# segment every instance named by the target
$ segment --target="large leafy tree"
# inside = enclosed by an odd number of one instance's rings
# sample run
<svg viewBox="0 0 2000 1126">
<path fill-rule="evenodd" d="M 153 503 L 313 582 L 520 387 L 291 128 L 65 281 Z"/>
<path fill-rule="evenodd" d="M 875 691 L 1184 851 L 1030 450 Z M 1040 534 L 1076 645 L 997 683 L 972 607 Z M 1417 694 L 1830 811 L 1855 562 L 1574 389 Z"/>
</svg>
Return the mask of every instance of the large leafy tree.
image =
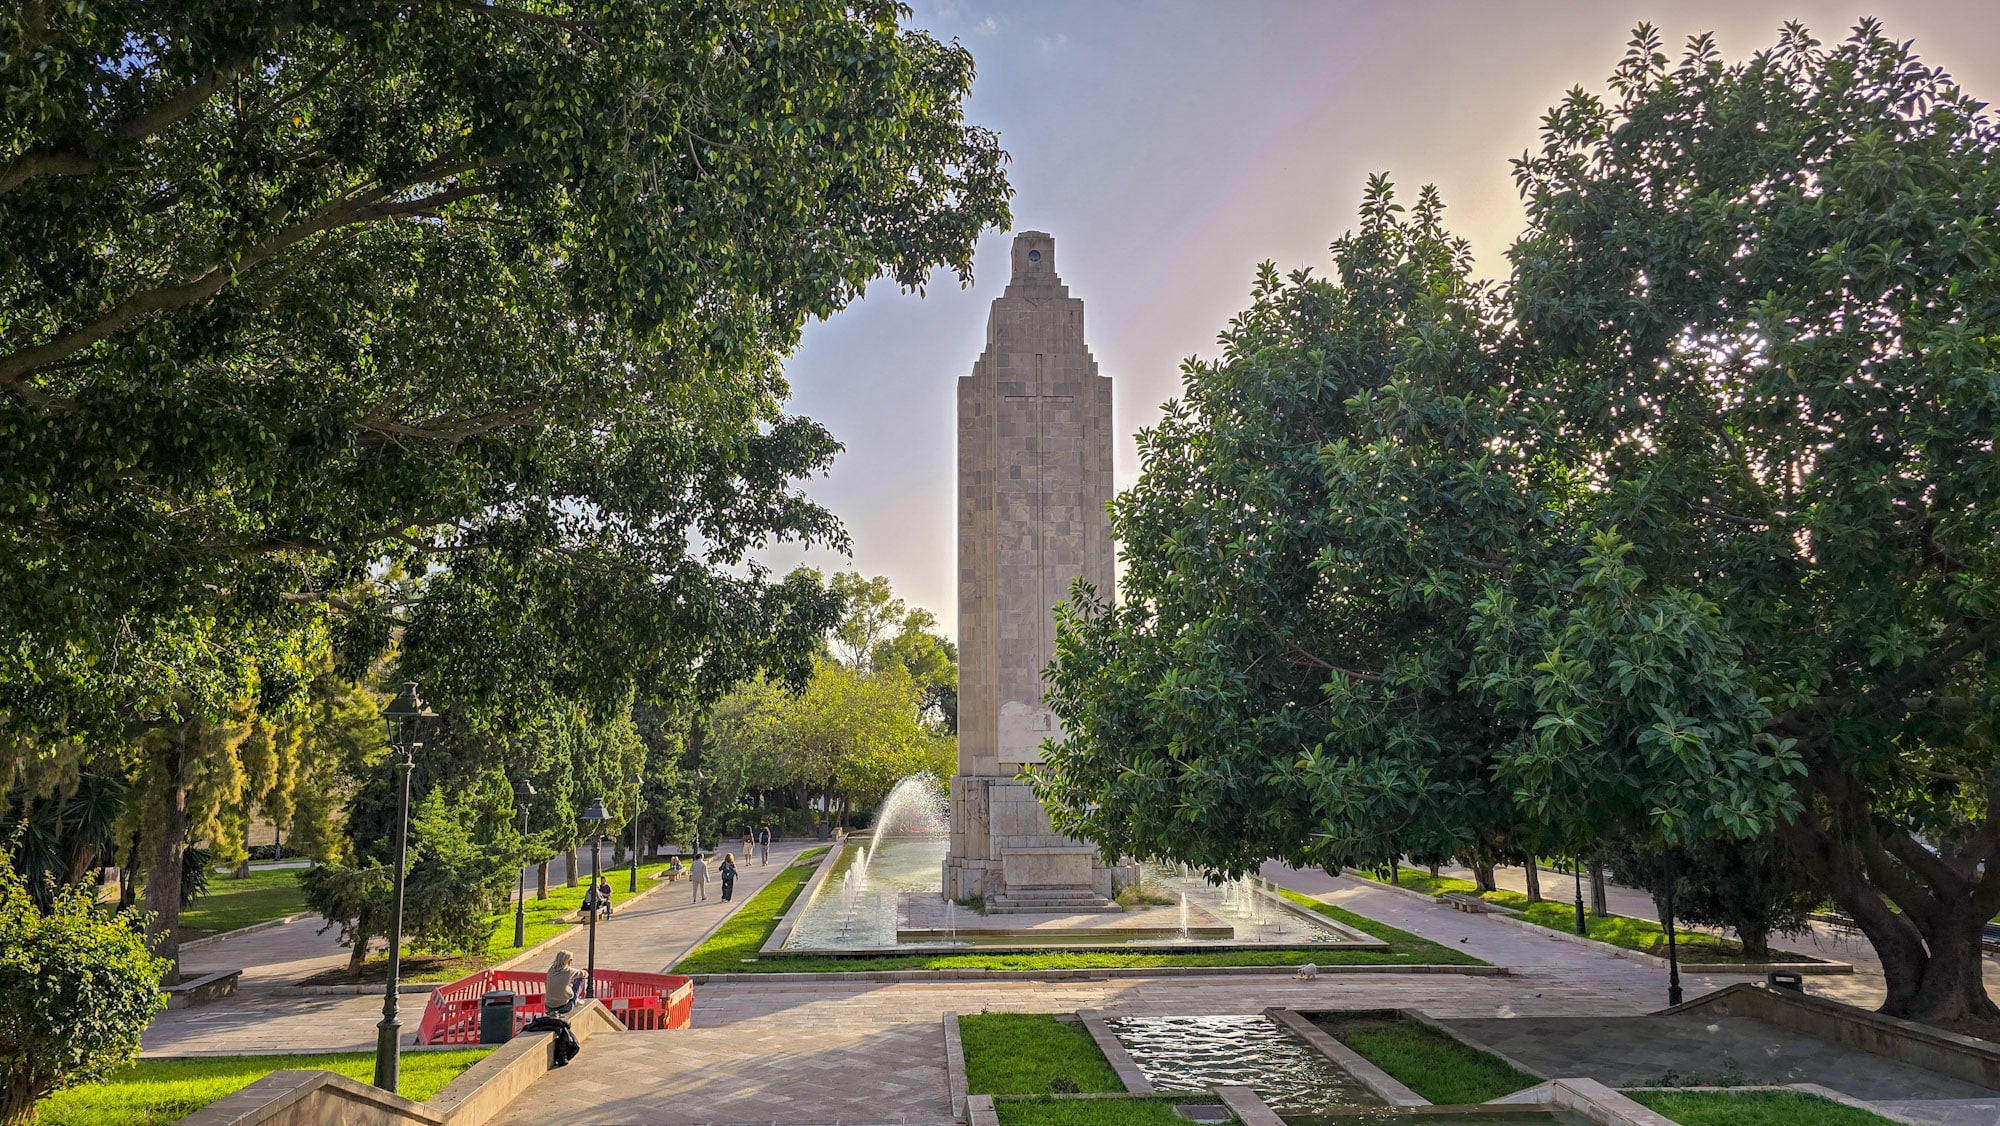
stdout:
<svg viewBox="0 0 2000 1126">
<path fill-rule="evenodd" d="M 1520 320 L 1552 363 L 1547 392 L 1565 406 L 1565 426 L 1605 482 L 1593 503 L 1625 532 L 1647 572 L 1714 598 L 1755 692 L 1769 704 L 1758 724 L 1804 762 L 1796 808 L 1779 823 L 1795 857 L 1883 955 L 1890 1013 L 1943 1019 L 2000 1016 L 1981 982 L 1981 926 L 2000 911 L 2000 771 L 1994 727 L 2000 701 L 2000 464 L 1993 455 L 2000 419 L 1995 343 L 2000 337 L 2000 121 L 1871 22 L 1831 47 L 1790 26 L 1771 50 L 1726 66 L 1704 36 L 1671 61 L 1650 29 L 1641 28 L 1605 102 L 1577 91 L 1548 117 L 1544 146 L 1519 165 L 1532 228 L 1515 251 Z M 1699 668 L 1667 665 L 1681 696 L 1713 689 Z"/>
<path fill-rule="evenodd" d="M 363 0 L 33 0 L 0 8 L 0 569 L 0 722 L 13 743 L 44 755 L 62 738 L 147 746 L 153 885 L 169 900 L 192 786 L 234 768 L 205 734 L 246 711 L 281 717 L 307 698 L 308 670 L 329 652 L 353 679 L 400 634 L 399 664 L 434 700 L 505 720 L 573 704 L 609 716 L 631 698 L 709 697 L 760 668 L 800 681 L 838 600 L 807 575 L 774 582 L 748 555 L 774 539 L 841 544 L 837 522 L 793 487 L 838 448 L 821 426 L 783 414 L 779 364 L 808 320 L 837 311 L 880 275 L 917 287 L 938 267 L 965 277 L 978 231 L 1005 218 L 1004 153 L 959 111 L 973 73 L 968 52 L 900 27 L 896 3 L 529 0 L 505 5 Z"/>
<path fill-rule="evenodd" d="M 1333 245 L 1337 279 L 1261 270 L 1250 307 L 1223 333 L 1221 358 L 1184 367 L 1185 396 L 1140 437 L 1141 480 L 1112 506 L 1128 566 L 1116 607 L 1083 590 L 1060 614 L 1050 701 L 1067 733 L 1034 778 L 1058 825 L 1116 852 L 1241 872 L 1272 856 L 1324 868 L 1388 863 L 1401 854 L 1485 856 L 1589 840 L 1614 825 L 1653 820 L 1668 834 L 1741 831 L 1767 822 L 1786 792 L 1771 758 L 1751 746 L 1758 708 L 1700 596 L 1653 585 L 1629 560 L 1629 543 L 1588 523 L 1587 485 L 1563 465 L 1539 421 L 1547 409 L 1521 390 L 1533 363 L 1508 338 L 1497 296 L 1469 279 L 1469 252 L 1443 228 L 1440 201 L 1428 189 L 1408 216 L 1381 178 L 1370 183 L 1358 229 Z M 1657 670 L 1681 661 L 1708 674 L 1713 693 L 1684 700 Z"/>
<path fill-rule="evenodd" d="M 790 486 L 836 448 L 821 427 L 780 414 L 777 365 L 807 319 L 833 313 L 883 273 L 914 287 L 938 266 L 965 274 L 976 233 L 1006 215 L 996 140 L 959 116 L 973 68 L 965 50 L 901 28 L 895 3 L 784 5 L 606 0 L 440 5 L 389 0 L 33 2 L 0 15 L 0 554 L 12 579 L 1 597 L 0 709 L 20 732 L 119 730 L 137 711 L 213 707 L 197 669 L 162 691 L 187 620 L 327 619 L 352 671 L 401 625 L 406 663 L 442 699 L 491 705 L 526 685 L 605 705 L 641 686 L 716 688 L 763 664 L 788 662 L 795 676 L 832 610 L 825 592 L 733 567 L 772 537 L 838 542 L 837 525 Z M 411 583 L 374 590 L 385 559 L 406 563 Z"/>
</svg>

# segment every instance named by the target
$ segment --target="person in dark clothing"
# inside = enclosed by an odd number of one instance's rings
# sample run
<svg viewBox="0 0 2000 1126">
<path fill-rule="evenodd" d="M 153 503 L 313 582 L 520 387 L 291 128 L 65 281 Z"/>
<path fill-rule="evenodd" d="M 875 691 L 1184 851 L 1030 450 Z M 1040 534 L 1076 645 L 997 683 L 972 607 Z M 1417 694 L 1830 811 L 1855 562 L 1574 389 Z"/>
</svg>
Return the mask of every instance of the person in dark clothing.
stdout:
<svg viewBox="0 0 2000 1126">
<path fill-rule="evenodd" d="M 725 901 L 729 901 L 733 894 L 733 888 L 737 875 L 737 868 L 732 854 L 725 854 L 719 868 L 722 892 L 721 898 Z"/>
</svg>

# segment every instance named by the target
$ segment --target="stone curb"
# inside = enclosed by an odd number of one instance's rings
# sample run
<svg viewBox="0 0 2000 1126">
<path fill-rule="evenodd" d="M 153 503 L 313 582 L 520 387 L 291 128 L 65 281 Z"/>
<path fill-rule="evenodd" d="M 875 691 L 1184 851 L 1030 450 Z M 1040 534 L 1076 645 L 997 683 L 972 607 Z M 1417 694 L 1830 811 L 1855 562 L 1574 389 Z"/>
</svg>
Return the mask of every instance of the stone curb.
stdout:
<svg viewBox="0 0 2000 1126">
<path fill-rule="evenodd" d="M 1262 1101 L 1253 1088 L 1241 1085 L 1220 1085 L 1213 1090 L 1226 1108 L 1237 1117 L 1242 1126 L 1285 1126 L 1284 1120 Z"/>
<path fill-rule="evenodd" d="M 989 1095 L 973 1095 L 967 1099 L 967 1114 L 969 1126 L 999 1126 L 999 1122 L 993 1096 Z"/>
<path fill-rule="evenodd" d="M 960 1122 L 966 1121 L 966 1106 L 969 1089 L 958 1014 L 955 1010 L 942 1013 L 942 1023 L 947 1073 L 947 1088 L 954 1120 Z"/>
<path fill-rule="evenodd" d="M 1343 869 L 1339 874 L 1340 878 L 1351 880 L 1378 889 L 1394 893 L 1433 906 L 1438 906 L 1438 897 L 1430 893 L 1386 883 L 1368 876 L 1362 875 L 1353 870 Z"/>
<path fill-rule="evenodd" d="M 1075 1016 L 1089 1034 L 1127 1092 L 1134 1094 L 1154 1094 L 1156 1089 L 1102 1019 L 1101 1010 L 1086 1007 L 1075 1011 Z"/>
<path fill-rule="evenodd" d="M 1298 964 L 1258 966 L 1208 966 L 1112 967 L 1081 969 L 1037 969 L 1017 970 L 970 968 L 926 970 L 799 972 L 737 972 L 690 975 L 695 984 L 792 984 L 840 982 L 931 982 L 943 980 L 1033 980 L 1060 981 L 1192 976 L 1246 976 L 1263 975 L 1296 976 Z M 1393 974 L 1487 976 L 1513 976 L 1510 967 L 1485 965 L 1396 964 L 1319 965 L 1316 972 L 1321 976 L 1340 974 Z"/>
<path fill-rule="evenodd" d="M 1296 1011 L 1281 1006 L 1263 1009 L 1263 1015 L 1272 1020 L 1353 1076 L 1389 1106 L 1404 1107 L 1431 1105 L 1429 1101 Z"/>
<path fill-rule="evenodd" d="M 318 913 L 313 911 L 305 911 L 283 917 L 180 943 L 178 948 L 182 953 L 209 945 L 267 930 L 316 917 Z"/>
</svg>

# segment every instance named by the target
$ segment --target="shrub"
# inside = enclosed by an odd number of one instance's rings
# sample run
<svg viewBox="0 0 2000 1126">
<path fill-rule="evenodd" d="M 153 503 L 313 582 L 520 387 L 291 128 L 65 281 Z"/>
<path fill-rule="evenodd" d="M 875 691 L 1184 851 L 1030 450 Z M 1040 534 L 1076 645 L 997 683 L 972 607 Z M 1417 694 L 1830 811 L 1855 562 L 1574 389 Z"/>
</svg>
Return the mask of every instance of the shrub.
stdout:
<svg viewBox="0 0 2000 1126">
<path fill-rule="evenodd" d="M 159 984 L 171 964 L 147 951 L 141 932 L 143 923 L 135 911 L 111 915 L 99 907 L 88 889 L 71 885 L 58 889 L 46 911 L 36 904 L 8 859 L 0 855 L 0 1125 L 30 1122 L 39 1099 L 68 1086 L 102 1077 L 137 1057 L 142 1029 L 166 1003 Z"/>
</svg>

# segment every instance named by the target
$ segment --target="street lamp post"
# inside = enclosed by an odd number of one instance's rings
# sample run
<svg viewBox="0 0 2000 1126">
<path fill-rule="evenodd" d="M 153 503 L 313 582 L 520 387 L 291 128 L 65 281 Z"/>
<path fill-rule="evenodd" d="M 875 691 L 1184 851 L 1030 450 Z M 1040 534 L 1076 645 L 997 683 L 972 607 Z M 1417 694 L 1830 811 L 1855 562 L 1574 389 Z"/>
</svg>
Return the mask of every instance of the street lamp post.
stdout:
<svg viewBox="0 0 2000 1126">
<path fill-rule="evenodd" d="M 374 1086 L 395 1094 L 399 1085 L 400 1022 L 398 1016 L 401 928 L 404 895 L 408 816 L 414 756 L 422 744 L 415 738 L 420 720 L 431 715 L 418 695 L 416 681 L 406 681 L 398 694 L 382 713 L 400 739 L 398 766 L 402 771 L 395 853 L 387 971 L 382 1020 L 378 1024 Z"/>
<path fill-rule="evenodd" d="M 596 897 L 601 878 L 600 863 L 602 827 L 611 817 L 598 798 L 582 815 L 582 820 L 589 824 L 592 864 L 590 889 L 585 902 L 597 902 L 598 906 L 587 912 L 588 918 L 587 982 L 585 996 L 595 998 L 595 952 L 597 917 L 602 905 Z"/>
<path fill-rule="evenodd" d="M 526 868 L 524 864 L 517 880 L 518 890 L 514 940 L 513 946 L 518 949 L 524 945 L 525 931 L 525 890 Z M 521 835 L 526 841 L 531 801 L 536 792 L 528 780 L 522 779 L 515 789 L 521 809 Z"/>
<path fill-rule="evenodd" d="M 640 829 L 640 813 L 642 808 L 644 776 L 643 772 L 635 774 L 633 781 L 635 786 L 635 802 L 633 816 L 632 850 L 630 860 L 630 880 L 627 892 L 636 893 L 639 864 Z"/>
</svg>

